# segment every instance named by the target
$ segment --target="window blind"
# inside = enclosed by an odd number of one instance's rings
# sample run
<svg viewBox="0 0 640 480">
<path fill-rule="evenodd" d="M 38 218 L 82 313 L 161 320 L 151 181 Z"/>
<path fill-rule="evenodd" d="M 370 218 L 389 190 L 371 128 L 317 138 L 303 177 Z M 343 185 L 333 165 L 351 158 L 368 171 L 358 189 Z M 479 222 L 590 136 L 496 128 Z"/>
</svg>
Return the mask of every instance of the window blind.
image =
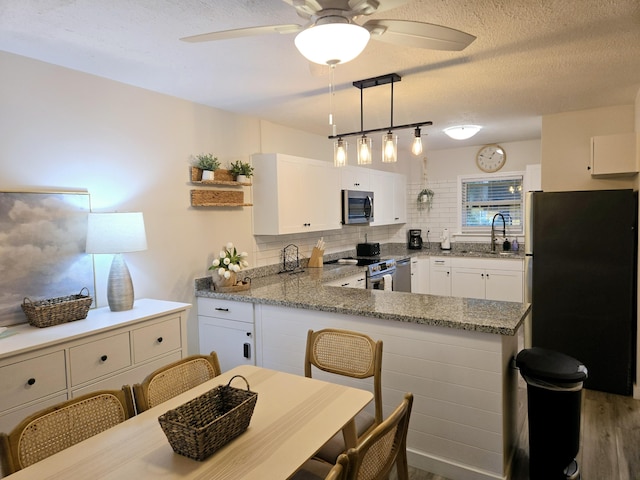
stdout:
<svg viewBox="0 0 640 480">
<path fill-rule="evenodd" d="M 501 213 L 504 217 L 506 225 L 511 233 L 522 233 L 523 225 L 523 191 L 522 187 L 523 179 L 522 175 L 510 177 L 503 177 L 492 179 L 467 179 L 461 181 L 461 232 L 485 232 L 490 230 L 492 220 L 497 213 Z M 501 228 L 503 223 L 499 217 L 497 221 Z"/>
</svg>

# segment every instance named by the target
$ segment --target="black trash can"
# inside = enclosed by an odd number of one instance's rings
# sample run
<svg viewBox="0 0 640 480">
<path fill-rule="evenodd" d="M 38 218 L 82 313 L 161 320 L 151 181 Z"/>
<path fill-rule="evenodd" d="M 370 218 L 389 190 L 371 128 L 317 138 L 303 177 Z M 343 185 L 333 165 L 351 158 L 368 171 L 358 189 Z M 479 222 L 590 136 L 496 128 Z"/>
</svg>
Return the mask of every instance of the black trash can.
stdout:
<svg viewBox="0 0 640 480">
<path fill-rule="evenodd" d="M 587 377 L 587 368 L 577 360 L 569 356 L 555 351 L 535 347 L 523 350 L 516 356 L 516 364 L 527 383 L 528 407 L 530 480 L 563 480 L 580 478 L 579 467 L 575 459 L 579 449 L 582 388 L 584 381 Z"/>
</svg>

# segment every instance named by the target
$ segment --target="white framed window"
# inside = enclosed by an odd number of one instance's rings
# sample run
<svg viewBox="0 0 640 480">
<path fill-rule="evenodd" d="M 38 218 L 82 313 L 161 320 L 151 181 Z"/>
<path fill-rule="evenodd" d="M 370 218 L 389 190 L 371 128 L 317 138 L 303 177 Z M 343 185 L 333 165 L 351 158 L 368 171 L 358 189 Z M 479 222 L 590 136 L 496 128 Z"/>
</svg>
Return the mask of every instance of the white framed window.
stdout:
<svg viewBox="0 0 640 480">
<path fill-rule="evenodd" d="M 524 210 L 524 195 L 523 186 L 524 172 L 513 172 L 509 173 L 465 176 L 458 176 L 458 200 L 459 224 L 460 232 L 464 234 L 481 234 L 490 233 L 492 221 L 497 214 L 503 214 L 508 234 L 523 234 Z M 496 217 L 496 227 L 502 229 L 502 218 Z"/>
</svg>

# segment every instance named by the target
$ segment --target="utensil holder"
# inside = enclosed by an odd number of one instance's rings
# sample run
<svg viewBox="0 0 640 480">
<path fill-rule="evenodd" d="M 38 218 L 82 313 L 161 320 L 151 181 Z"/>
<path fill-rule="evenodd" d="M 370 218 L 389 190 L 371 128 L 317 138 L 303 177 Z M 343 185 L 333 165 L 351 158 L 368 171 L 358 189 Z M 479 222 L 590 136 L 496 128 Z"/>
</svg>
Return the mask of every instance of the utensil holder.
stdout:
<svg viewBox="0 0 640 480">
<path fill-rule="evenodd" d="M 314 247 L 312 251 L 312 253 L 308 263 L 308 267 L 311 268 L 322 268 L 323 266 L 323 258 L 324 250 L 321 250 L 316 247 Z"/>
</svg>

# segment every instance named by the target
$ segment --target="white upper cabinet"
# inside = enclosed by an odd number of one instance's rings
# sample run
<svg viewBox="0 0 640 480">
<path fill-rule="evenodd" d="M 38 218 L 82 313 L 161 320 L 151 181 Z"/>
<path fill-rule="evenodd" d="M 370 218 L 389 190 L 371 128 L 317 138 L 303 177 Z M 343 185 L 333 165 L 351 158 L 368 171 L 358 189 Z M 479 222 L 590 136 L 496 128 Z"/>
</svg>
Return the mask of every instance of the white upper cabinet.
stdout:
<svg viewBox="0 0 640 480">
<path fill-rule="evenodd" d="M 384 225 L 402 223 L 406 223 L 407 210 L 406 201 L 406 177 L 403 175 L 384 171 L 370 170 L 371 187 L 374 194 L 374 221 L 370 225 Z"/>
<path fill-rule="evenodd" d="M 252 164 L 255 170 L 253 180 L 253 228 L 254 235 L 273 235 L 341 229 L 340 191 L 340 172 L 331 163 L 283 154 L 258 154 L 252 156 Z"/>
<path fill-rule="evenodd" d="M 633 133 L 621 134 L 591 137 L 591 162 L 588 168 L 592 176 L 597 176 L 601 175 L 612 176 L 619 175 L 624 176 L 633 175 L 638 173 L 638 163 L 640 155 L 640 143 L 638 139 L 639 134 Z"/>
<path fill-rule="evenodd" d="M 351 167 L 347 166 L 339 169 L 341 173 L 341 181 L 342 189 L 347 190 L 371 191 L 370 172 L 371 172 L 368 168 L 360 167 Z"/>
</svg>

